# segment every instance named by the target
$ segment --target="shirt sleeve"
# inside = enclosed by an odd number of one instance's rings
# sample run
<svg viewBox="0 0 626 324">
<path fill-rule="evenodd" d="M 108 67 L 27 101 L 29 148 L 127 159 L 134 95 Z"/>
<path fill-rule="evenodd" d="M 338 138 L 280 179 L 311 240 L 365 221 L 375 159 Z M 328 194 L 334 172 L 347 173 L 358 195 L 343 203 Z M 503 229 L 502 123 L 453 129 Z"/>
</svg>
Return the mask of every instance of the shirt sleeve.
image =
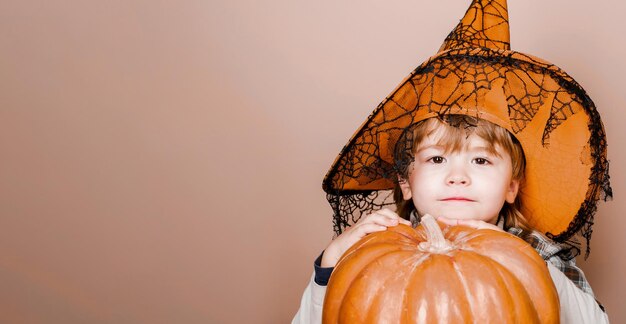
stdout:
<svg viewBox="0 0 626 324">
<path fill-rule="evenodd" d="M 598 323 L 596 324 L 608 323 L 608 317 L 596 301 L 592 293 L 585 292 L 578 287 L 562 272 L 551 263 L 547 262 L 549 272 L 556 287 L 559 296 L 560 304 L 560 311 L 561 323 Z"/>
<path fill-rule="evenodd" d="M 323 256 L 324 252 L 322 252 L 319 257 L 315 260 L 314 264 L 315 276 L 315 283 L 322 286 L 326 286 L 330 277 L 331 274 L 334 269 L 334 267 L 321 267 L 321 260 Z"/>
<path fill-rule="evenodd" d="M 291 324 L 320 324 L 322 316 L 323 303 L 326 290 L 326 286 L 321 286 L 315 283 L 314 278 L 312 274 L 311 279 L 302 296 L 300 307 L 292 320 Z"/>
<path fill-rule="evenodd" d="M 334 268 L 325 268 L 321 267 L 321 259 L 323 255 L 323 251 L 314 263 L 314 272 L 302 296 L 300 307 L 298 311 L 292 320 L 292 324 L 320 324 L 322 316 L 323 304 L 326 291 L 326 286 Z"/>
</svg>

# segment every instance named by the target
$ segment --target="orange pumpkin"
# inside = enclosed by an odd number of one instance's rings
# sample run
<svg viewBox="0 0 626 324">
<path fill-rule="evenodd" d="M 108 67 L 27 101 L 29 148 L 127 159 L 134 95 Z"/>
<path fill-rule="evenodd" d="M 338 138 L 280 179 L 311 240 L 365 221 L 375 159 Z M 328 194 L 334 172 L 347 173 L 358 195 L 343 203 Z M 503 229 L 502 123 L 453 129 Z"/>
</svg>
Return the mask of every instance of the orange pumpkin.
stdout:
<svg viewBox="0 0 626 324">
<path fill-rule="evenodd" d="M 557 292 L 544 261 L 529 244 L 511 234 L 487 229 L 476 230 L 463 226 L 444 227 L 442 231 L 436 221 L 428 214 L 422 218 L 422 224 L 415 229 L 401 224 L 386 231 L 369 234 L 343 254 L 330 278 L 324 303 L 323 320 L 324 324 L 339 323 L 559 323 L 559 302 Z"/>
</svg>

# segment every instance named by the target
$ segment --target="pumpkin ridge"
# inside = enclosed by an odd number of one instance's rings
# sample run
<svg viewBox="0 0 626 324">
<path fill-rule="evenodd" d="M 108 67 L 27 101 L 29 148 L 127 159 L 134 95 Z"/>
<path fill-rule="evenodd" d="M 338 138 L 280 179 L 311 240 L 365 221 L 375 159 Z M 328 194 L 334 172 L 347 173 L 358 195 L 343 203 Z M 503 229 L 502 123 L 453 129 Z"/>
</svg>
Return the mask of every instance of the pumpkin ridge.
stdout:
<svg viewBox="0 0 626 324">
<path fill-rule="evenodd" d="M 456 244 L 460 246 L 466 243 L 484 235 L 486 233 L 483 231 L 494 231 L 492 230 L 483 229 L 481 230 L 473 230 L 472 228 L 462 225 L 458 225 L 454 226 L 446 226 L 443 231 L 443 232 L 447 239 Z"/>
<path fill-rule="evenodd" d="M 413 262 L 411 262 L 412 266 L 407 276 L 407 283 L 409 283 L 415 278 L 420 278 L 414 274 L 419 271 L 423 263 L 428 260 L 432 259 L 433 253 L 426 253 L 416 250 L 417 253 L 414 255 L 422 254 Z M 410 310 L 409 300 L 407 296 L 406 289 L 403 290 L 402 307 L 403 311 L 400 318 L 408 318 L 411 316 L 408 313 Z"/>
<path fill-rule="evenodd" d="M 376 311 L 376 308 L 371 306 L 376 304 L 378 293 L 388 285 L 389 281 L 400 278 L 405 278 L 408 276 L 401 276 L 401 273 L 394 273 L 393 275 L 384 277 L 378 276 L 384 280 L 367 280 L 374 275 L 363 273 L 370 272 L 375 273 L 378 271 L 386 271 L 385 269 L 389 267 L 382 259 L 390 259 L 399 258 L 398 254 L 407 254 L 410 256 L 415 256 L 415 251 L 398 249 L 384 253 L 369 261 L 366 265 L 353 275 L 351 280 L 347 287 L 346 292 L 341 299 L 341 306 L 339 310 L 340 314 L 354 314 L 354 312 L 347 311 L 346 308 L 353 309 L 352 301 L 356 298 L 353 295 L 357 296 L 356 299 L 360 300 L 359 308 L 365 308 L 371 310 L 366 314 L 362 314 L 364 317 L 358 319 L 362 321 L 374 316 L 370 314 Z M 343 319 L 340 316 L 339 323 L 352 323 L 354 319 Z M 374 297 L 367 301 L 367 294 L 361 292 L 362 289 Z M 360 287 L 364 285 L 367 289 Z"/>
<path fill-rule="evenodd" d="M 500 242 L 496 237 L 496 242 L 490 241 L 495 244 L 487 249 L 484 245 L 484 242 L 472 242 L 477 245 L 472 249 L 479 254 L 486 254 L 489 249 L 489 256 L 493 262 L 498 263 L 506 269 L 521 283 L 531 300 L 535 300 L 543 298 L 549 304 L 532 304 L 542 322 L 550 323 L 554 321 L 558 322 L 559 317 L 558 312 L 555 316 L 549 309 L 554 308 L 558 309 L 558 295 L 547 269 L 545 262 L 533 248 L 528 243 L 516 237 L 516 240 L 507 240 L 503 238 Z M 551 298 L 544 297 L 551 294 Z M 531 278 L 540 279 L 535 281 Z"/>
<path fill-rule="evenodd" d="M 506 268 L 511 268 L 511 257 L 510 259 L 511 250 L 514 250 L 519 253 L 515 253 L 516 258 L 523 258 L 526 265 L 543 265 L 544 261 L 532 247 L 526 242 L 512 235 L 510 237 L 503 235 L 485 237 L 484 235 L 472 237 L 472 240 L 468 240 L 464 245 L 464 250 L 471 251 L 480 254 L 486 254 L 488 249 L 491 259 L 499 263 Z"/>
<path fill-rule="evenodd" d="M 535 302 L 531 297 L 529 292 L 524 284 L 508 269 L 495 260 L 491 259 L 488 261 L 491 262 L 496 270 L 499 274 L 502 281 L 509 280 L 514 281 L 517 289 L 517 292 L 523 294 L 525 298 L 521 298 L 513 296 L 513 290 L 510 285 L 506 285 L 509 289 L 504 290 L 503 293 L 507 295 L 511 301 L 513 301 L 516 306 L 521 304 L 530 308 L 531 309 L 526 309 L 526 312 L 523 312 L 521 307 L 514 307 L 515 312 L 515 316 L 512 318 L 520 318 L 519 313 L 529 314 L 528 311 L 532 314 L 534 314 L 533 322 L 536 323 L 541 322 L 539 312 L 535 304 Z M 528 300 L 532 302 L 529 303 L 523 303 Z"/>
<path fill-rule="evenodd" d="M 411 246 L 407 244 L 407 245 L 402 244 L 402 245 L 396 243 L 396 244 L 390 241 L 377 241 L 379 242 L 368 243 L 370 244 L 359 246 L 359 249 L 350 249 L 344 253 L 344 255 L 340 258 L 340 262 L 347 259 L 351 258 L 355 254 L 365 254 L 365 251 L 376 250 L 382 249 L 387 246 L 391 251 L 401 250 L 405 250 Z"/>
<path fill-rule="evenodd" d="M 452 279 L 448 274 L 453 272 L 453 260 L 449 256 L 435 253 L 427 256 L 421 266 L 414 269 L 411 273 L 411 279 L 406 287 L 407 291 L 403 300 L 403 306 L 402 323 L 423 323 L 429 320 L 441 323 L 457 323 L 465 321 L 469 312 L 470 306 L 463 294 L 459 289 L 455 289 L 458 285 L 460 281 L 459 275 Z M 441 289 L 432 289 L 436 287 Z"/>
<path fill-rule="evenodd" d="M 471 235 L 465 236 L 463 241 L 458 244 L 464 251 L 470 251 L 481 254 L 485 254 L 488 249 L 490 255 L 497 253 L 507 257 L 501 259 L 505 262 L 510 254 L 510 250 L 514 250 L 518 251 L 528 259 L 527 261 L 531 263 L 537 263 L 537 258 L 541 259 L 535 250 L 525 241 L 509 233 L 496 231 L 488 229 L 481 229 L 476 231 Z M 506 265 L 501 262 L 500 263 L 506 267 Z M 489 245 L 489 249 L 485 247 Z"/>
<path fill-rule="evenodd" d="M 528 285 L 521 281 L 511 269 L 493 259 L 488 255 L 471 252 L 467 252 L 458 260 L 463 260 L 463 264 L 457 264 L 459 273 L 469 273 L 467 269 L 476 269 L 476 265 L 481 265 L 482 272 L 472 274 L 476 281 L 469 283 L 464 276 L 463 282 L 468 302 L 472 305 L 481 305 L 471 307 L 471 311 L 480 311 L 476 314 L 472 313 L 475 318 L 484 318 L 486 313 L 489 313 L 490 318 L 498 323 L 514 323 L 520 320 L 524 323 L 539 323 L 541 317 L 535 302 L 537 295 L 533 298 L 527 289 Z M 496 307 L 500 305 L 511 305 L 515 312 L 508 312 Z"/>
<path fill-rule="evenodd" d="M 475 306 L 470 289 L 467 283 L 467 281 L 460 268 L 456 258 L 451 258 L 452 266 L 454 270 L 454 273 L 462 284 L 465 297 L 465 299 L 469 305 L 468 309 L 470 310 L 468 313 L 470 317 L 466 318 L 467 322 L 475 323 L 473 310 Z"/>
<path fill-rule="evenodd" d="M 402 246 L 409 246 L 414 240 L 412 238 L 395 231 L 388 230 L 383 232 L 373 233 L 367 235 L 348 249 L 340 259 L 344 259 L 351 255 L 357 251 L 381 244 L 388 244 L 391 242 L 397 246 L 400 241 L 402 244 Z M 401 238 L 405 238 L 405 240 L 398 240 L 398 236 Z"/>
<path fill-rule="evenodd" d="M 504 316 L 507 316 L 507 322 L 514 322 L 514 318 L 522 318 L 519 316 L 514 316 L 519 312 L 526 314 L 530 313 L 534 315 L 532 323 L 537 323 L 539 320 L 537 310 L 526 289 L 523 285 L 506 266 L 488 256 L 480 254 L 476 254 L 477 258 L 482 262 L 490 265 L 491 271 L 497 273 L 497 275 L 492 276 L 496 285 L 506 287 L 506 289 L 497 289 L 496 291 L 499 295 L 498 301 L 504 304 L 510 304 L 515 305 L 514 309 L 515 313 L 503 313 Z M 523 295 L 525 297 L 515 296 L 513 295 L 514 293 Z M 523 306 L 526 306 L 525 311 L 521 311 Z M 532 301 L 528 303 L 524 301 Z"/>
<path fill-rule="evenodd" d="M 408 254 L 408 257 L 401 260 L 400 262 L 403 266 L 398 266 L 399 271 L 387 276 L 386 278 L 380 286 L 379 290 L 383 290 L 392 294 L 398 291 L 394 289 L 388 290 L 390 283 L 399 282 L 401 286 L 406 287 L 411 280 L 412 276 L 412 273 L 417 266 L 410 268 L 403 265 L 410 264 L 420 264 L 431 256 L 426 253 L 412 250 L 405 250 L 397 252 Z M 391 322 L 389 318 L 380 319 L 378 316 L 382 313 L 377 311 L 377 307 L 370 307 L 376 304 L 380 304 L 382 299 L 386 297 L 385 292 L 381 293 L 377 293 L 369 307 L 369 312 L 365 319 L 367 323 L 372 323 Z M 392 320 L 396 321 L 402 318 L 404 312 L 407 289 L 402 289 L 402 294 L 399 296 L 392 296 L 397 300 L 401 300 L 401 303 L 396 303 L 400 310 L 395 314 L 398 317 Z M 384 268 L 389 266 L 382 263 L 376 266 Z M 389 308 L 389 303 L 385 303 L 384 307 Z"/>
<path fill-rule="evenodd" d="M 343 255 L 335 267 L 335 271 L 331 275 L 328 285 L 336 288 L 327 292 L 324 302 L 324 309 L 336 309 L 340 310 L 343 306 L 343 301 L 348 293 L 352 288 L 353 283 L 370 261 L 376 258 L 371 258 L 372 254 L 387 254 L 395 252 L 402 249 L 398 245 L 391 242 L 383 241 L 374 244 L 377 248 L 371 249 L 366 245 L 359 249 L 352 251 Z M 380 245 L 386 245 L 387 250 L 381 251 Z M 336 311 L 327 311 L 326 314 L 331 314 Z M 333 323 L 337 321 L 330 319 Z M 342 270 L 342 268 L 347 270 Z"/>
<path fill-rule="evenodd" d="M 410 296 L 404 288 L 402 303 L 402 315 L 401 313 L 402 322 L 408 322 L 412 318 L 411 313 L 414 307 L 412 307 Z M 409 287 L 418 286 L 414 281 L 418 281 L 419 284 L 422 279 L 414 273 L 421 271 L 421 267 L 412 267 L 409 272 L 407 284 Z M 422 253 L 424 254 L 420 257 L 419 264 L 423 264 L 424 260 L 428 260 L 429 253 Z"/>
</svg>

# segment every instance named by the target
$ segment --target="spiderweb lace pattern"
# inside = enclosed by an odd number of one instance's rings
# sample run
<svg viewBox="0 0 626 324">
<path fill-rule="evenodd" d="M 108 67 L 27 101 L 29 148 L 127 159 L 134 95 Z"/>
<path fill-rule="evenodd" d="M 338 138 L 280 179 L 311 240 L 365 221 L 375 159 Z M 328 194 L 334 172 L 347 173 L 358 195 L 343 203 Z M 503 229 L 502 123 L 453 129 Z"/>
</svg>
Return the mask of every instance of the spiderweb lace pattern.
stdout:
<svg viewBox="0 0 626 324">
<path fill-rule="evenodd" d="M 589 116 L 590 146 L 594 166 L 591 172 L 589 191 L 574 220 L 566 231 L 558 235 L 546 234 L 557 242 L 565 242 L 579 232 L 587 241 L 591 238 L 593 219 L 597 199 L 612 197 L 608 174 L 608 162 L 606 158 L 606 139 L 600 118 L 592 101 L 578 83 L 557 67 L 534 57 L 520 53 L 482 48 L 467 48 L 447 51 L 429 60 L 413 71 L 392 95 L 384 100 L 371 115 L 368 121 L 345 148 L 336 163 L 336 168 L 330 172 L 324 182 L 327 197 L 334 211 L 334 228 L 337 234 L 355 222 L 363 215 L 386 206 L 393 206 L 392 188 L 397 175 L 413 161 L 393 156 L 393 149 L 401 136 L 411 125 L 427 116 L 441 116 L 449 114 L 464 114 L 482 117 L 480 110 L 486 98 L 495 87 L 500 87 L 504 92 L 513 135 L 523 131 L 547 100 L 551 100 L 550 114 L 541 138 L 542 145 L 549 146 L 551 133 L 570 117 L 584 110 Z M 368 186 L 387 190 L 367 190 Z M 365 188 L 366 190 L 350 190 L 350 187 Z M 573 239 L 570 244 L 578 245 Z"/>
<path fill-rule="evenodd" d="M 518 139 L 538 131 L 537 142 L 547 151 L 562 144 L 551 142 L 551 136 L 568 121 L 577 123 L 583 120 L 589 132 L 589 139 L 585 146 L 584 157 L 574 156 L 590 166 L 587 192 L 585 198 L 567 229 L 559 233 L 546 233 L 551 239 L 578 249 L 578 236 L 582 236 L 587 242 L 588 253 L 597 200 L 612 198 L 606 155 L 606 138 L 601 120 L 593 102 L 578 83 L 556 66 L 533 56 L 510 50 L 507 6 L 504 0 L 474 0 L 462 20 L 447 37 L 438 54 L 417 67 L 372 113 L 343 149 L 323 181 L 323 187 L 333 211 L 334 230 L 338 235 L 362 216 L 378 209 L 394 205 L 392 190 L 398 176 L 412 163 L 411 145 L 406 141 L 407 131 L 413 124 L 430 117 L 442 118 L 450 114 L 460 114 L 485 119 L 506 128 Z"/>
</svg>

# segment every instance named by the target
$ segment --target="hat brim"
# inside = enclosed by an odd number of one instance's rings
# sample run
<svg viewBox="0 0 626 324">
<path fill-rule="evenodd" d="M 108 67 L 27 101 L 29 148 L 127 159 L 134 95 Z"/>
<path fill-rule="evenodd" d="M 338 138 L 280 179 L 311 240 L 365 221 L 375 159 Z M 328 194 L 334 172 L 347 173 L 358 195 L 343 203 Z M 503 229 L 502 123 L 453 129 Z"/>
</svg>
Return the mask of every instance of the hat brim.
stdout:
<svg viewBox="0 0 626 324">
<path fill-rule="evenodd" d="M 396 142 L 407 127 L 428 118 L 450 114 L 462 114 L 481 118 L 507 129 L 520 141 L 526 157 L 525 180 L 520 192 L 524 215 L 533 227 L 558 241 L 566 241 L 592 220 L 596 203 L 602 192 L 610 191 L 608 180 L 608 163 L 606 159 L 606 138 L 600 117 L 592 101 L 579 84 L 558 67 L 538 58 L 510 50 L 479 48 L 449 49 L 435 55 L 415 69 L 375 110 L 355 133 L 334 162 L 323 181 L 323 188 L 329 194 L 341 196 L 393 189 L 397 175 L 394 171 L 393 154 Z"/>
</svg>

